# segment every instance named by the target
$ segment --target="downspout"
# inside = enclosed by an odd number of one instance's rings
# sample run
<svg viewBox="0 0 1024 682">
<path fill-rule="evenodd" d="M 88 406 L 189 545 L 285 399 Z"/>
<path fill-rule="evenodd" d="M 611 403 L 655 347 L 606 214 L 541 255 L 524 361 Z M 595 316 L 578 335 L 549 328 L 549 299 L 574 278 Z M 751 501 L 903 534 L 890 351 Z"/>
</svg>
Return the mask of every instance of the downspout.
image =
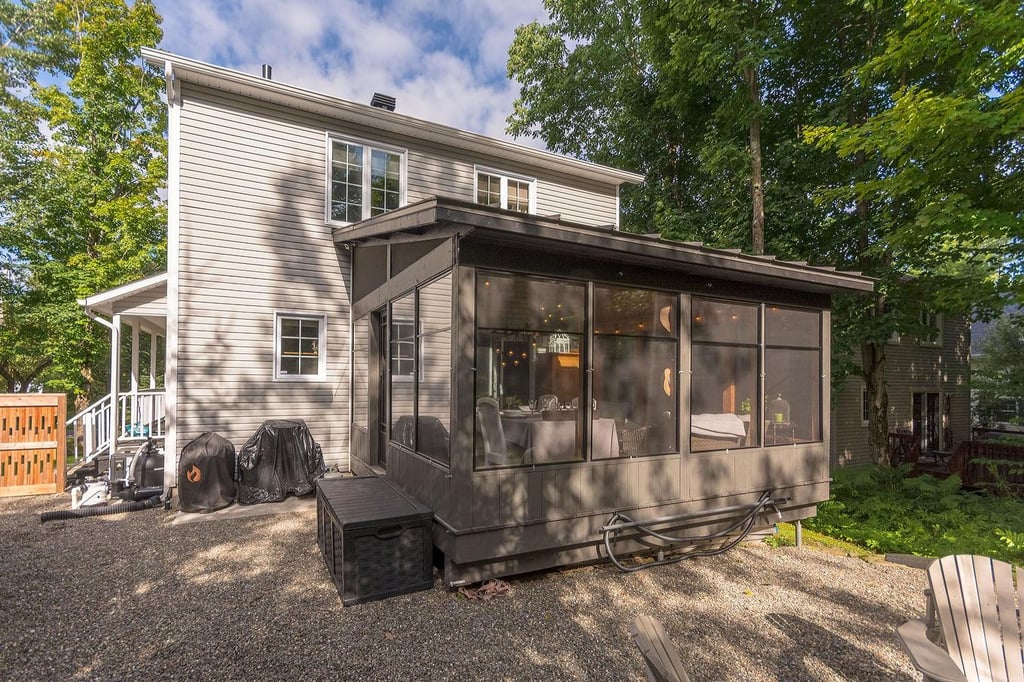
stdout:
<svg viewBox="0 0 1024 682">
<path fill-rule="evenodd" d="M 348 404 L 348 423 L 347 427 L 348 437 L 348 461 L 347 472 L 352 473 L 354 414 L 354 364 L 355 360 L 354 345 L 355 337 L 353 304 L 352 306 L 354 279 L 354 250 L 348 242 L 344 248 L 348 253 L 349 275 L 348 289 L 349 297 L 348 322 Z"/>
<path fill-rule="evenodd" d="M 110 394 L 111 406 L 109 418 L 109 439 L 108 452 L 111 456 L 115 453 L 118 430 L 118 400 L 120 345 L 120 315 L 113 315 L 113 321 L 108 321 L 96 314 L 90 306 L 86 305 L 86 301 L 79 299 L 79 304 L 83 306 L 84 312 L 89 318 L 110 330 L 111 338 L 110 383 Z"/>
<path fill-rule="evenodd" d="M 180 186 L 180 147 L 181 121 L 180 117 L 181 85 L 175 76 L 172 62 L 166 59 L 164 66 L 168 118 L 167 123 L 167 290 L 167 313 L 165 329 L 165 345 L 164 410 L 165 420 L 164 443 L 165 454 L 164 489 L 170 491 L 177 483 L 177 374 L 179 291 L 178 281 Z"/>
</svg>

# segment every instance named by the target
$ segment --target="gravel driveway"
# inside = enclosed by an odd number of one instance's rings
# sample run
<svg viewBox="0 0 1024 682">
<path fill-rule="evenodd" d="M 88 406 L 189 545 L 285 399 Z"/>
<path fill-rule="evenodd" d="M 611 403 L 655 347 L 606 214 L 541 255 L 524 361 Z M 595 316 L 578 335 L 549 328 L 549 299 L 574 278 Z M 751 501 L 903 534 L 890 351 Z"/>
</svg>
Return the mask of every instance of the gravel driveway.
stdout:
<svg viewBox="0 0 1024 682">
<path fill-rule="evenodd" d="M 800 549 L 748 544 L 723 555 L 623 575 L 610 564 L 510 578 L 510 593 L 487 602 L 469 600 L 436 584 L 432 590 L 344 608 L 315 545 L 315 511 L 171 525 L 173 514 L 160 509 L 40 524 L 39 512 L 67 508 L 67 495 L 0 499 L 0 678 L 15 680 L 143 679 L 220 680 L 643 680 L 643 663 L 626 630 L 631 619 L 646 612 L 659 617 L 678 646 L 694 680 L 917 680 L 893 633 L 899 623 L 923 610 L 924 573 L 917 569 Z"/>
</svg>

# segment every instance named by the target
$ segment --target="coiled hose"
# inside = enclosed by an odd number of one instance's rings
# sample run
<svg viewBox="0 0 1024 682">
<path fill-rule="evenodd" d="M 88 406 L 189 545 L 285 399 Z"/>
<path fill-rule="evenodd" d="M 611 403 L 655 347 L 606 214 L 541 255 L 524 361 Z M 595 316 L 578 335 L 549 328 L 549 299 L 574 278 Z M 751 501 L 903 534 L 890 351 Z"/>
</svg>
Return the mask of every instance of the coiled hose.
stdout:
<svg viewBox="0 0 1024 682">
<path fill-rule="evenodd" d="M 650 567 L 675 563 L 687 558 L 712 556 L 726 552 L 736 546 L 748 536 L 753 528 L 757 515 L 769 506 L 781 517 L 777 504 L 783 502 L 772 498 L 773 489 L 769 489 L 757 500 L 741 518 L 724 530 L 705 535 L 680 538 L 665 535 L 653 530 L 643 523 L 634 521 L 624 513 L 615 512 L 603 528 L 605 546 L 609 559 L 623 572 L 634 572 Z M 668 545 L 675 544 L 706 542 L 722 539 L 738 531 L 738 535 L 722 545 L 711 549 L 695 549 L 667 558 L 660 558 L 664 546 L 659 547 L 659 557 L 656 561 L 632 566 L 625 565 L 615 555 L 611 546 L 612 538 L 628 528 L 637 530 L 643 535 L 635 540 L 652 547 L 656 547 L 643 536 L 654 538 Z M 662 523 L 672 520 L 663 518 L 656 521 Z M 683 515 L 673 520 L 682 520 L 688 516 Z"/>
<path fill-rule="evenodd" d="M 153 508 L 163 503 L 159 495 L 154 495 L 143 500 L 112 505 L 89 507 L 82 507 L 78 509 L 43 512 L 39 515 L 41 524 L 53 520 L 63 520 L 95 516 L 110 515 Z"/>
</svg>

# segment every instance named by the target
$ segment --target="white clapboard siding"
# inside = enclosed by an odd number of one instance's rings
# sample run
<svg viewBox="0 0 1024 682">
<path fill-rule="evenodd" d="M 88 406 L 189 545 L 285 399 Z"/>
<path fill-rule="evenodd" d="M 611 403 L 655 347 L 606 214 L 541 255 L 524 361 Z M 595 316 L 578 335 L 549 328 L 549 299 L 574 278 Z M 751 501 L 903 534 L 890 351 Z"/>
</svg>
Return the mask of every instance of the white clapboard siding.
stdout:
<svg viewBox="0 0 1024 682">
<path fill-rule="evenodd" d="M 208 429 L 219 432 L 240 447 L 262 421 L 275 418 L 299 418 L 305 420 L 330 465 L 348 466 L 348 264 L 339 260 L 328 225 L 324 224 L 324 127 L 293 119 L 280 111 L 267 113 L 248 101 L 186 86 L 181 118 L 181 161 L 179 258 L 177 408 L 178 448 Z M 306 313 L 326 316 L 326 380 L 321 382 L 274 381 L 274 312 Z"/>
<path fill-rule="evenodd" d="M 477 166 L 537 180 L 537 212 L 541 215 L 560 215 L 564 220 L 595 225 L 611 225 L 617 222 L 617 188 L 613 185 L 575 179 L 568 183 L 565 177 L 525 165 L 378 131 L 225 93 L 215 93 L 194 87 L 190 89 L 220 103 L 219 107 L 202 107 L 194 115 L 201 124 L 197 144 L 208 144 L 220 139 L 224 127 L 232 125 L 230 111 L 222 111 L 226 107 L 242 112 L 273 127 L 276 133 L 268 140 L 259 129 L 238 132 L 226 143 L 236 148 L 240 158 L 251 159 L 256 167 L 271 167 L 281 163 L 286 150 L 304 150 L 306 163 L 290 172 L 308 176 L 313 185 L 319 185 L 318 210 L 323 211 L 323 192 L 326 155 L 325 133 L 407 150 L 407 201 L 411 203 L 434 196 L 443 196 L 469 201 L 474 201 L 475 171 Z M 309 137 L 308 130 L 319 130 L 320 136 Z"/>
<path fill-rule="evenodd" d="M 617 202 L 615 193 L 609 194 L 602 188 L 577 186 L 569 193 L 562 188 L 540 178 L 537 190 L 537 214 L 542 215 L 558 215 L 564 220 L 591 225 L 617 225 Z"/>
</svg>

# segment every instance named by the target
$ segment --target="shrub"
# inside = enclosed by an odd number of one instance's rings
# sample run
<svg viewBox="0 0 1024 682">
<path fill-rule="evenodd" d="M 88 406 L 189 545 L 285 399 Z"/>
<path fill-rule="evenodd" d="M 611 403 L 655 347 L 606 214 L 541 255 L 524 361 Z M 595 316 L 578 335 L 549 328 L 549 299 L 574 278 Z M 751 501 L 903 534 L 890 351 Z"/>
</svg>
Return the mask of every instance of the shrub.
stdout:
<svg viewBox="0 0 1024 682">
<path fill-rule="evenodd" d="M 1024 515 L 1024 501 L 1003 496 L 963 492 L 956 476 L 941 480 L 926 475 L 907 479 L 908 467 L 884 468 L 869 467 L 834 471 L 831 499 L 819 505 L 817 517 L 806 520 L 805 525 L 821 533 L 844 540 L 879 553 L 907 553 L 928 556 L 941 556 L 960 553 L 985 555 L 1020 564 L 1024 562 L 1024 534 L 1004 529 L 1018 527 Z"/>
</svg>

